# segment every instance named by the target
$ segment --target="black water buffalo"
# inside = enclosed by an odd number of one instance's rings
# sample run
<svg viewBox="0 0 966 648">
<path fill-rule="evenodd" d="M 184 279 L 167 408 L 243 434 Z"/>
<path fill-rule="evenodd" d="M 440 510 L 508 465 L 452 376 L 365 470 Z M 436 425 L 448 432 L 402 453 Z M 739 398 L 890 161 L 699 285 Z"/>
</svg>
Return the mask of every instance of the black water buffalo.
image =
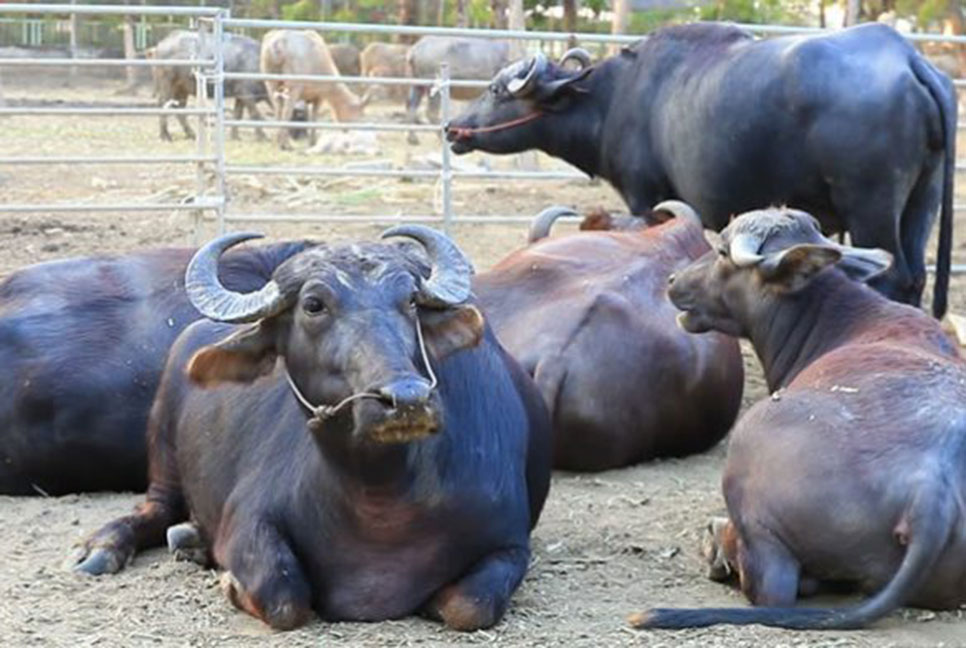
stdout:
<svg viewBox="0 0 966 648">
<path fill-rule="evenodd" d="M 261 290 L 243 295 L 220 286 L 214 272 L 221 251 L 253 235 L 235 234 L 215 240 L 200 251 L 188 271 L 188 292 L 197 308 L 216 320 L 252 323 L 241 327 L 200 321 L 183 333 L 172 350 L 150 421 L 152 482 L 145 501 L 134 514 L 109 524 L 86 543 L 79 569 L 94 573 L 118 571 L 136 550 L 163 543 L 166 526 L 191 517 L 199 533 L 173 531 L 173 545 L 204 544 L 216 564 L 228 571 L 223 581 L 232 603 L 276 628 L 290 628 L 305 622 L 313 609 L 324 619 L 369 620 L 396 618 L 419 611 L 464 631 L 497 623 L 529 565 L 529 532 L 538 518 L 549 486 L 550 442 L 548 413 L 533 383 L 497 342 L 478 309 L 469 303 L 471 265 L 449 239 L 427 227 L 396 227 L 383 235 L 412 237 L 422 245 L 361 244 L 319 247 L 287 260 Z"/>
<path fill-rule="evenodd" d="M 708 251 L 699 217 L 684 203 L 670 201 L 657 205 L 649 215 L 651 227 L 636 231 L 596 231 L 537 241 L 513 253 L 474 280 L 474 291 L 499 339 L 533 377 L 550 410 L 554 433 L 554 465 L 567 470 L 605 470 L 663 456 L 675 456 L 704 451 L 718 442 L 730 429 L 740 406 L 743 382 L 743 366 L 737 342 L 724 335 L 689 336 L 675 325 L 676 310 L 665 298 L 668 277 Z M 552 220 L 570 210 L 550 208 L 536 219 L 530 238 L 545 236 Z"/>
<path fill-rule="evenodd" d="M 786 204 L 814 212 L 828 231 L 849 231 L 855 244 L 883 248 L 894 254 L 895 264 L 873 284 L 890 298 L 918 305 L 925 281 L 924 248 L 941 201 L 940 237 L 933 311 L 939 317 L 945 312 L 951 244 L 956 107 L 952 84 L 892 29 L 880 24 L 865 25 L 829 34 L 757 40 L 736 26 L 704 23 L 663 28 L 633 47 L 598 64 L 572 72 L 539 56 L 508 66 L 495 77 L 487 93 L 448 126 L 447 134 L 457 154 L 477 149 L 495 153 L 512 153 L 537 148 L 611 182 L 635 214 L 662 200 L 680 198 L 696 208 L 707 226 L 720 231 L 732 215 L 767 205 Z"/>
<path fill-rule="evenodd" d="M 184 290 L 184 271 L 195 249 L 163 249 L 118 256 L 91 257 L 38 264 L 16 272 L 0 284 L 0 363 L 5 368 L 0 379 L 0 494 L 63 493 L 100 490 L 144 490 L 147 480 L 145 427 L 169 347 L 185 327 L 202 316 L 192 307 Z M 221 275 L 226 284 L 237 290 L 249 290 L 265 282 L 279 263 L 309 245 L 303 241 L 244 249 L 226 256 Z"/>
<path fill-rule="evenodd" d="M 161 106 L 173 105 L 184 108 L 188 97 L 195 96 L 197 89 L 192 68 L 183 66 L 159 66 L 152 68 L 156 96 Z M 211 47 L 212 37 L 185 30 L 177 30 L 172 32 L 154 47 L 147 50 L 146 57 L 161 60 L 176 59 L 209 58 L 213 56 Z M 263 81 L 229 79 L 224 82 L 224 95 L 226 99 L 234 98 L 234 120 L 241 120 L 246 109 L 251 120 L 261 120 L 262 116 L 257 106 L 259 102 L 270 100 Z M 258 73 L 260 44 L 252 38 L 235 34 L 225 34 L 222 47 L 225 71 L 237 73 Z M 159 117 L 161 139 L 171 141 L 167 115 Z M 184 115 L 177 116 L 185 135 L 190 139 L 195 136 Z M 261 127 L 255 129 L 256 138 L 260 140 L 266 139 Z M 238 127 L 232 126 L 230 136 L 234 139 L 238 139 Z M 209 85 L 208 94 L 213 95 L 213 86 Z"/>
<path fill-rule="evenodd" d="M 716 331 L 749 338 L 761 360 L 772 396 L 756 404 L 741 418 L 730 438 L 723 488 L 730 519 L 710 526 L 715 537 L 706 546 L 712 578 L 737 574 L 742 589 L 758 609 L 653 610 L 631 619 L 639 627 L 669 628 L 754 623 L 792 628 L 855 628 L 866 624 L 905 604 L 949 610 L 966 602 L 966 362 L 936 322 L 915 308 L 888 301 L 861 282 L 888 268 L 888 253 L 838 245 L 821 236 L 817 221 L 804 212 L 774 209 L 743 214 L 725 229 L 714 250 L 675 276 L 668 295 L 682 312 L 680 322 L 690 332 Z M 822 581 L 850 582 L 875 595 L 858 605 L 838 609 L 792 608 L 799 593 L 814 592 Z"/>
</svg>

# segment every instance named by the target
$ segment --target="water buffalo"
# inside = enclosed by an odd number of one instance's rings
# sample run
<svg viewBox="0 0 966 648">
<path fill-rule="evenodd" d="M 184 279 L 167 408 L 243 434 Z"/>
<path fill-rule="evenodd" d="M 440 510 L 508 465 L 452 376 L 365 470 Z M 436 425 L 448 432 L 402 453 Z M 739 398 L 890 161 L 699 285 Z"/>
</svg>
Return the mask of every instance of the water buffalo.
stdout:
<svg viewBox="0 0 966 648">
<path fill-rule="evenodd" d="M 422 226 L 403 226 L 383 234 L 414 238 L 420 245 L 357 244 L 320 247 L 289 259 L 256 293 L 239 294 L 219 285 L 214 271 L 221 251 L 253 235 L 236 233 L 211 242 L 198 253 L 188 271 L 187 289 L 195 305 L 211 318 L 246 326 L 199 322 L 182 334 L 171 353 L 149 424 L 152 480 L 145 503 L 132 515 L 108 524 L 85 544 L 79 569 L 92 573 L 117 572 L 137 550 L 163 543 L 166 527 L 190 517 L 197 529 L 174 528 L 170 543 L 177 548 L 207 546 L 214 563 L 228 571 L 222 581 L 233 604 L 276 628 L 292 628 L 306 621 L 312 610 L 328 620 L 381 620 L 420 612 L 461 630 L 484 628 L 498 622 L 529 563 L 529 532 L 539 515 L 550 483 L 549 415 L 533 383 L 497 342 L 478 309 L 469 302 L 471 265 L 446 236 Z"/>
<path fill-rule="evenodd" d="M 358 48 L 348 42 L 328 45 L 329 52 L 341 76 L 359 76 L 361 69 L 360 52 Z"/>
<path fill-rule="evenodd" d="M 310 30 L 271 30 L 264 35 L 261 46 L 260 67 L 262 73 L 271 74 L 336 76 L 340 74 L 324 41 L 318 33 Z M 320 82 L 271 80 L 265 82 L 269 96 L 274 106 L 276 120 L 291 121 L 294 108 L 297 103 L 304 101 L 308 111 L 307 121 L 315 121 L 320 104 L 327 102 L 339 122 L 357 121 L 362 116 L 367 97 L 360 98 L 341 82 Z M 288 129 L 280 128 L 277 137 L 279 148 L 290 149 Z M 309 134 L 310 143 L 315 145 L 317 138 L 316 129 L 310 129 Z"/>
<path fill-rule="evenodd" d="M 44 493 L 55 495 L 81 491 L 112 490 L 144 490 L 147 480 L 145 429 L 150 408 L 171 343 L 187 325 L 201 317 L 184 294 L 184 271 L 195 249 L 148 250 L 121 256 L 90 257 L 38 264 L 16 272 L 0 284 L 0 362 L 4 368 L 0 387 L 0 494 L 21 495 Z M 250 290 L 264 283 L 281 261 L 309 246 L 305 241 L 246 248 L 227 254 L 221 267 L 223 281 L 235 290 Z"/>
<path fill-rule="evenodd" d="M 554 433 L 554 467 L 582 471 L 610 469 L 662 456 L 675 456 L 702 451 L 714 445 L 728 432 L 739 410 L 743 383 L 743 368 L 737 342 L 724 335 L 691 336 L 675 327 L 676 311 L 666 298 L 667 276 L 704 254 L 708 248 L 698 216 L 685 204 L 670 200 L 655 207 L 650 227 L 641 231 L 587 232 L 538 241 L 516 251 L 474 280 L 474 290 L 499 339 L 534 379 L 550 410 Z M 551 208 L 538 217 L 534 229 L 546 232 L 550 220 L 570 210 Z"/>
<path fill-rule="evenodd" d="M 381 77 L 393 77 L 397 78 L 406 77 L 408 73 L 406 60 L 409 49 L 409 45 L 378 42 L 373 42 L 366 46 L 360 54 L 360 66 L 362 76 Z M 373 85 L 370 91 L 376 96 L 387 96 L 394 99 L 404 100 L 408 94 L 405 86 L 393 86 Z"/>
<path fill-rule="evenodd" d="M 714 250 L 673 277 L 669 297 L 681 311 L 680 324 L 691 333 L 717 331 L 750 339 L 763 366 L 772 396 L 754 405 L 732 431 L 722 483 L 730 520 L 712 524 L 707 553 L 713 578 L 737 574 L 742 590 L 757 609 L 652 610 L 631 619 L 639 627 L 668 628 L 754 623 L 798 629 L 860 627 L 905 604 L 948 609 L 966 603 L 966 375 L 966 365 L 937 322 L 912 307 L 889 301 L 861 283 L 888 268 L 887 252 L 840 246 L 821 236 L 818 222 L 802 211 L 771 209 L 743 214 L 724 230 Z M 793 608 L 798 594 L 813 591 L 824 581 L 850 582 L 875 595 L 860 604 L 839 609 Z"/>
<path fill-rule="evenodd" d="M 180 66 L 164 67 L 152 67 L 156 96 L 161 106 L 173 105 L 184 108 L 188 97 L 196 95 L 196 85 L 192 68 Z M 172 32 L 154 47 L 147 50 L 146 57 L 159 60 L 174 59 L 211 58 L 210 36 L 201 36 L 196 32 L 177 30 Z M 259 42 L 245 36 L 226 33 L 223 46 L 224 68 L 226 72 L 241 73 L 259 72 Z M 225 99 L 234 98 L 234 119 L 240 120 L 246 108 L 251 120 L 261 120 L 262 116 L 257 106 L 259 102 L 269 100 L 263 82 L 250 80 L 225 80 L 224 85 Z M 162 140 L 171 141 L 167 116 L 161 115 L 160 120 L 160 136 Z M 177 115 L 186 137 L 191 138 L 195 136 L 184 115 Z M 261 128 L 256 128 L 256 138 L 264 141 L 265 136 Z M 232 127 L 229 135 L 234 139 L 238 139 L 238 127 Z"/>
<path fill-rule="evenodd" d="M 589 174 L 604 177 L 620 192 L 633 214 L 659 201 L 676 198 L 695 206 L 709 228 L 721 230 L 732 215 L 770 204 L 787 204 L 815 213 L 827 231 L 849 231 L 854 244 L 882 248 L 892 253 L 896 262 L 873 285 L 891 298 L 918 305 L 925 281 L 924 249 L 940 202 L 942 206 L 933 312 L 939 317 L 945 312 L 951 247 L 956 105 L 952 84 L 891 28 L 875 23 L 832 33 L 758 40 L 737 27 L 708 22 L 664 28 L 616 56 L 572 72 L 540 55 L 507 67 L 494 78 L 487 93 L 447 126 L 454 152 L 513 153 L 536 148 L 563 159 Z"/>
<path fill-rule="evenodd" d="M 433 78 L 438 76 L 441 63 L 448 63 L 450 79 L 483 80 L 491 78 L 508 62 L 509 46 L 507 42 L 484 39 L 436 36 L 423 36 L 409 49 L 406 59 L 407 75 L 414 78 Z M 422 97 L 430 91 L 428 86 L 413 85 L 410 90 L 407 106 L 407 118 L 412 124 L 418 121 L 417 113 Z M 479 96 L 483 90 L 473 87 L 451 87 L 449 96 L 458 100 L 470 100 Z M 439 123 L 440 94 L 431 94 L 428 101 L 427 117 L 431 123 Z M 410 132 L 409 141 L 413 144 L 416 140 L 414 133 Z"/>
</svg>

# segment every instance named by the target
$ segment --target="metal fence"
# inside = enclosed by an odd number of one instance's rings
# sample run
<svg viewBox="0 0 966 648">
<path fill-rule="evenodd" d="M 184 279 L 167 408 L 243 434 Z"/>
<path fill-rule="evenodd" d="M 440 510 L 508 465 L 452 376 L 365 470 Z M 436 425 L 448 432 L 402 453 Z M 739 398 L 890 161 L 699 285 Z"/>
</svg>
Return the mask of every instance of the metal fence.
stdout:
<svg viewBox="0 0 966 648">
<path fill-rule="evenodd" d="M 0 212 L 182 210 L 194 212 L 197 232 L 201 217 L 213 215 L 220 233 L 236 222 L 385 222 L 412 221 L 441 223 L 446 228 L 455 223 L 490 223 L 529 222 L 531 215 L 455 215 L 453 209 L 454 182 L 462 178 L 536 181 L 541 180 L 588 179 L 577 171 L 470 171 L 454 169 L 445 137 L 440 137 L 440 170 L 407 168 L 379 169 L 232 164 L 225 146 L 225 129 L 237 126 L 288 127 L 386 132 L 415 130 L 442 134 L 442 126 L 451 116 L 451 88 L 487 86 L 488 80 L 452 80 L 444 64 L 434 79 L 232 73 L 225 73 L 221 41 L 226 29 L 241 31 L 285 28 L 318 30 L 324 34 L 441 35 L 558 43 L 575 38 L 581 43 L 626 44 L 636 42 L 641 36 L 591 33 L 531 32 L 371 24 L 232 19 L 228 10 L 215 7 L 182 7 L 0 4 L 0 16 L 11 13 L 61 15 L 76 13 L 95 15 L 159 15 L 191 19 L 192 27 L 208 35 L 215 46 L 211 48 L 211 59 L 170 60 L 128 59 L 0 59 L 0 66 L 65 66 L 88 65 L 117 66 L 188 66 L 195 73 L 198 104 L 196 108 L 0 108 L 0 114 L 63 115 L 185 115 L 197 117 L 196 155 L 185 156 L 21 158 L 0 157 L 0 164 L 34 164 L 183 163 L 196 165 L 196 195 L 181 203 L 0 205 Z M 237 79 L 293 81 L 341 81 L 349 84 L 418 85 L 429 86 L 440 96 L 440 124 L 420 125 L 389 123 L 309 123 L 225 119 L 224 81 Z M 438 181 L 441 197 L 439 207 L 430 214 L 355 215 L 311 213 L 239 212 L 231 207 L 230 178 L 241 174 L 254 175 L 395 177 L 432 179 Z M 750 31 L 765 35 L 822 31 L 816 28 L 766 25 L 741 25 Z M 951 42 L 966 46 L 966 38 L 933 34 L 909 34 L 911 40 Z M 957 79 L 955 85 L 966 88 L 966 79 Z M 959 162 L 956 171 L 966 171 L 966 164 Z M 966 205 L 956 205 L 957 212 L 966 210 Z"/>
</svg>

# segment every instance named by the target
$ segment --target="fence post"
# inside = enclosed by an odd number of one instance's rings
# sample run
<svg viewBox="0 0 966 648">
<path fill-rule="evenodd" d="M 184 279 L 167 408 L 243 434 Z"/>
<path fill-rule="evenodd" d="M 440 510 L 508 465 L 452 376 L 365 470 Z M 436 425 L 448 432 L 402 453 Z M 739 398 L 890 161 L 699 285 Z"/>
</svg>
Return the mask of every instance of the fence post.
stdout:
<svg viewBox="0 0 966 648">
<path fill-rule="evenodd" d="M 443 130 L 444 126 L 449 121 L 451 108 L 450 103 L 451 98 L 450 89 L 450 73 L 448 63 L 443 62 L 440 66 L 441 118 L 440 126 L 441 158 L 442 207 L 443 215 L 443 228 L 445 233 L 450 234 L 452 223 L 452 182 L 453 176 L 451 162 L 451 152 Z"/>
<path fill-rule="evenodd" d="M 213 23 L 214 51 L 214 98 L 215 110 L 214 145 L 216 160 L 215 178 L 219 204 L 216 210 L 218 235 L 225 234 L 225 212 L 227 208 L 228 197 L 226 192 L 225 163 L 225 125 L 224 68 L 224 26 L 223 21 L 226 17 L 227 11 L 223 10 L 215 14 Z"/>
<path fill-rule="evenodd" d="M 196 124 L 196 150 L 199 160 L 196 165 L 196 183 L 195 200 L 201 202 L 206 193 L 207 184 L 205 176 L 205 163 L 199 159 L 207 154 L 207 119 L 205 115 L 198 115 L 198 120 Z M 207 93 L 205 73 L 200 63 L 192 68 L 195 76 L 196 88 L 196 104 L 200 107 L 207 104 Z M 204 44 L 207 37 L 205 32 L 204 21 L 197 18 L 192 18 L 191 27 L 198 34 L 199 46 L 192 55 L 192 59 L 205 59 Z M 197 246 L 201 241 L 201 227 L 204 214 L 203 208 L 194 212 L 193 235 L 193 243 Z"/>
</svg>

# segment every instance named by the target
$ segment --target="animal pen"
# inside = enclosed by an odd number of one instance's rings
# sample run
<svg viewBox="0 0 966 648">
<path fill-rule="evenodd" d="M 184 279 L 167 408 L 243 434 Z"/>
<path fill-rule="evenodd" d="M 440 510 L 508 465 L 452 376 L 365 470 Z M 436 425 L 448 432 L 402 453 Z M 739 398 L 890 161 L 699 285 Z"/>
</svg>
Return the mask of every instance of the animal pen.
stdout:
<svg viewBox="0 0 966 648">
<path fill-rule="evenodd" d="M 219 233 L 252 222 L 328 223 L 341 222 L 372 223 L 424 222 L 437 224 L 446 229 L 457 223 L 528 223 L 531 215 L 455 213 L 453 196 L 461 179 L 512 181 L 587 180 L 588 176 L 575 170 L 474 170 L 456 167 L 443 133 L 443 125 L 454 116 L 450 92 L 455 87 L 487 87 L 489 80 L 451 79 L 444 63 L 435 78 L 291 75 L 225 72 L 222 39 L 227 30 L 314 29 L 325 37 L 334 33 L 394 36 L 457 36 L 545 43 L 577 42 L 582 44 L 623 45 L 639 41 L 640 35 L 492 30 L 392 25 L 240 19 L 232 18 L 228 9 L 209 7 L 25 4 L 0 4 L 0 17 L 22 14 L 64 16 L 72 14 L 101 15 L 165 16 L 185 21 L 185 27 L 212 36 L 211 59 L 197 58 L 172 60 L 109 58 L 0 58 L 0 70 L 9 66 L 74 68 L 79 67 L 191 67 L 196 83 L 196 107 L 0 107 L 0 115 L 101 116 L 121 115 L 194 117 L 197 123 L 193 155 L 28 157 L 0 157 L 0 165 L 186 164 L 196 167 L 194 193 L 178 202 L 4 204 L 0 199 L 0 213 L 179 211 L 192 214 L 196 238 L 202 221 L 213 221 Z M 440 123 L 424 124 L 372 122 L 346 123 L 319 121 L 309 123 L 226 119 L 225 80 L 340 81 L 353 85 L 428 86 L 440 99 Z M 362 164 L 340 166 L 240 164 L 232 161 L 226 151 L 226 128 L 258 126 L 269 128 L 294 127 L 327 131 L 422 132 L 439 137 L 439 168 L 383 168 Z M 344 176 L 383 178 L 421 179 L 435 183 L 432 213 L 407 213 L 364 215 L 239 210 L 232 202 L 232 177 L 260 175 L 333 177 Z M 760 35 L 821 32 L 819 28 L 766 25 L 740 25 Z M 921 33 L 905 34 L 912 41 L 952 42 L 966 47 L 966 37 Z M 956 174 L 966 171 L 966 162 L 957 159 Z M 955 79 L 956 88 L 966 88 L 966 79 Z M 966 203 L 953 206 L 957 212 L 966 212 Z M 966 266 L 954 266 L 954 271 L 966 272 Z M 960 121 L 958 128 L 966 131 L 966 122 Z"/>
</svg>

